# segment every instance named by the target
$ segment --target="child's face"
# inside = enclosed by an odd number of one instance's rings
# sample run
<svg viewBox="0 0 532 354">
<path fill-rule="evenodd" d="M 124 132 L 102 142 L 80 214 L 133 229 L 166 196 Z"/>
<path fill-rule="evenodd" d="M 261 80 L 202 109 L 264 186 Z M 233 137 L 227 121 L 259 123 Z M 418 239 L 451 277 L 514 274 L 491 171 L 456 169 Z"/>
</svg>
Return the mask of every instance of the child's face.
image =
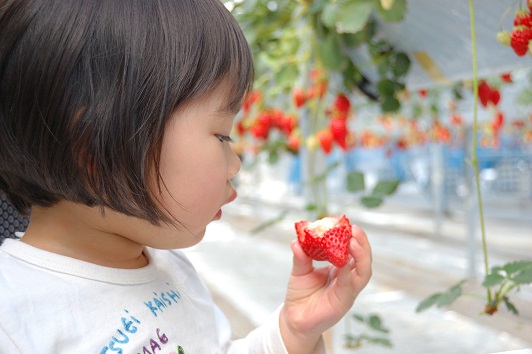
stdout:
<svg viewBox="0 0 532 354">
<path fill-rule="evenodd" d="M 236 198 L 236 192 L 229 181 L 240 171 L 241 163 L 239 158 L 232 149 L 229 143 L 221 137 L 229 135 L 232 129 L 234 113 L 221 110 L 225 97 L 222 84 L 217 90 L 194 101 L 172 115 L 167 124 L 163 140 L 160 159 L 161 195 L 157 198 L 169 214 L 184 226 L 175 226 L 164 224 L 156 226 L 146 221 L 130 217 L 111 211 L 107 213 L 107 225 L 112 225 L 113 232 L 141 244 L 156 248 L 167 249 L 189 247 L 199 242 L 203 237 L 207 224 L 221 217 L 221 207 Z M 152 181 L 152 190 L 158 191 L 156 181 Z"/>
<path fill-rule="evenodd" d="M 231 185 L 230 181 L 240 170 L 241 162 L 226 139 L 232 131 L 234 112 L 223 111 L 225 96 L 224 85 L 220 85 L 217 89 L 205 97 L 196 100 L 181 110 L 173 114 L 167 125 L 161 151 L 160 162 L 162 201 L 169 213 L 186 226 L 199 240 L 203 235 L 206 225 L 212 221 L 221 218 L 221 207 L 230 202 L 236 197 L 236 192 Z"/>
</svg>

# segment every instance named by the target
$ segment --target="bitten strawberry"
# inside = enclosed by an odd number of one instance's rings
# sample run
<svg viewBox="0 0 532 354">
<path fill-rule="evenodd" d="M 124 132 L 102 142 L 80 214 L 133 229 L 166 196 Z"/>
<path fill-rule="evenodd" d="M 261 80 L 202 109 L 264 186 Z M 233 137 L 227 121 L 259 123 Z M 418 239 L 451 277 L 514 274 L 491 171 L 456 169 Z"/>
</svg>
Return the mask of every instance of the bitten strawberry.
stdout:
<svg viewBox="0 0 532 354">
<path fill-rule="evenodd" d="M 326 217 L 312 223 L 305 221 L 300 221 L 295 223 L 295 227 L 298 239 L 301 246 L 304 251 L 310 258 L 320 261 L 327 260 L 338 268 L 342 267 L 347 264 L 349 255 L 349 245 L 352 234 L 351 224 L 344 214 L 337 217 Z"/>
</svg>

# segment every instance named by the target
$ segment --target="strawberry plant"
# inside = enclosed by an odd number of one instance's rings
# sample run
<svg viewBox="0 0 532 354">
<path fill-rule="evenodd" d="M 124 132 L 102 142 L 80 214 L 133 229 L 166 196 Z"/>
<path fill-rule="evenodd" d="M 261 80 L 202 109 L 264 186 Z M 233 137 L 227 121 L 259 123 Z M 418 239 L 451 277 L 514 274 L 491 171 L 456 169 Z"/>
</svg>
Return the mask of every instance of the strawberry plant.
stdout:
<svg viewBox="0 0 532 354">
<path fill-rule="evenodd" d="M 352 349 L 356 349 L 360 347 L 364 344 L 378 345 L 390 348 L 392 347 L 392 343 L 389 337 L 389 330 L 383 325 L 382 320 L 377 314 L 370 314 L 366 316 L 357 313 L 353 313 L 351 317 L 361 328 L 355 331 L 348 329 L 345 335 L 345 348 Z M 348 324 L 346 327 L 350 327 Z"/>
<path fill-rule="evenodd" d="M 510 299 L 511 292 L 518 291 L 521 286 L 532 284 L 532 261 L 515 261 L 499 266 L 490 267 L 487 249 L 487 241 L 480 183 L 478 159 L 477 160 L 478 102 L 485 107 L 490 100 L 496 106 L 498 102 L 498 94 L 493 95 L 493 89 L 483 81 L 479 86 L 476 62 L 476 45 L 474 8 L 473 1 L 470 0 L 470 9 L 473 65 L 474 97 L 474 113 L 472 151 L 472 163 L 475 173 L 476 190 L 479 208 L 485 276 L 481 285 L 486 288 L 485 305 L 482 313 L 492 315 L 498 311 L 499 305 L 504 304 L 509 312 L 518 315 L 518 310 Z M 465 281 L 461 281 L 444 292 L 438 292 L 427 297 L 417 306 L 416 311 L 421 312 L 433 306 L 442 307 L 448 306 L 461 296 L 467 294 L 463 294 L 463 285 Z M 498 111 L 492 123 L 494 131 L 498 131 L 502 125 L 504 120 L 503 114 Z M 517 26 L 522 26 L 523 22 L 530 23 L 524 19 L 526 10 L 517 14 L 513 24 Z M 518 50 L 512 46 L 517 55 L 525 55 Z"/>
<path fill-rule="evenodd" d="M 397 112 L 400 107 L 398 94 L 405 89 L 404 80 L 410 66 L 410 60 L 407 55 L 394 49 L 393 45 L 376 37 L 376 16 L 386 21 L 400 21 L 406 10 L 406 0 L 396 0 L 385 6 L 378 0 L 350 0 L 280 1 L 254 0 L 234 3 L 233 13 L 243 28 L 251 47 L 256 67 L 255 90 L 261 92 L 262 99 L 246 103 L 246 109 L 241 120 L 238 133 L 243 136 L 248 133 L 254 138 L 253 149 L 267 153 L 269 162 L 276 162 L 283 151 L 299 154 L 303 148 L 309 154 L 303 154 L 307 163 L 304 174 L 308 177 L 304 183 L 311 191 L 307 209 L 315 212 L 317 217 L 325 217 L 329 212 L 327 206 L 326 178 L 321 178 L 323 171 L 323 155 L 327 156 L 337 148 L 347 152 L 357 145 L 357 134 L 349 127 L 355 118 L 355 108 L 351 101 L 355 95 L 380 105 L 382 112 Z M 278 127 L 264 121 L 264 112 L 281 111 L 285 115 L 294 115 L 292 131 L 279 134 Z M 377 139 L 360 132 L 360 146 L 371 147 L 382 143 Z M 380 78 L 374 82 L 370 82 L 362 70 L 369 65 L 376 67 Z M 362 51 L 369 60 L 359 61 L 352 55 L 356 51 Z"/>
</svg>

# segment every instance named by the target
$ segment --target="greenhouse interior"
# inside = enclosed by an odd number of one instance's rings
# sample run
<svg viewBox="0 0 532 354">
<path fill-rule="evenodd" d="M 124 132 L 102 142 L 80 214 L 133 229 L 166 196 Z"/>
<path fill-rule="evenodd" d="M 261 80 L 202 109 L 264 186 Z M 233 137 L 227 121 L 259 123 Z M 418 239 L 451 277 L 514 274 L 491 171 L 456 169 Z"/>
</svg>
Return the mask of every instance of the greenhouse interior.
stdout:
<svg viewBox="0 0 532 354">
<path fill-rule="evenodd" d="M 372 247 L 373 267 L 371 280 L 346 316 L 322 335 L 329 353 L 482 354 L 493 353 L 532 354 L 532 41 L 532 3 L 525 0 L 235 0 L 223 1 L 240 25 L 252 51 L 255 68 L 254 84 L 235 118 L 231 145 L 243 163 L 233 182 L 239 197 L 224 207 L 222 219 L 209 224 L 203 241 L 184 250 L 231 324 L 233 339 L 242 338 L 262 323 L 283 301 L 292 263 L 290 244 L 296 237 L 296 222 L 343 215 L 364 230 Z M 3 195 L 0 236 L 7 239 L 26 229 L 29 219 L 18 214 Z M 529 35 L 524 44 L 515 42 Z"/>
</svg>

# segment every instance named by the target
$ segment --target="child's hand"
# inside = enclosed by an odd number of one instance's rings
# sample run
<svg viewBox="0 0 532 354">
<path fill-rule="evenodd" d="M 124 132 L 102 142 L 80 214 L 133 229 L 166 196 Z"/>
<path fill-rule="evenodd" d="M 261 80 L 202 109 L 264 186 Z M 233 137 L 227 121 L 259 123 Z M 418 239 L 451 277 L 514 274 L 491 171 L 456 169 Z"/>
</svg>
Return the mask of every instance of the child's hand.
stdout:
<svg viewBox="0 0 532 354">
<path fill-rule="evenodd" d="M 371 264 L 372 260 L 371 249 L 366 234 L 355 224 L 352 228 L 353 236 L 349 246 L 350 259 L 347 265 L 339 269 L 331 265 L 321 268 L 314 268 L 311 260 L 303 251 L 296 239 L 290 244 L 294 254 L 292 274 L 290 278 L 285 302 L 280 315 L 280 328 L 282 337 L 289 354 L 297 354 L 312 353 L 322 333 L 335 324 L 349 311 L 358 295 L 367 284 L 371 276 Z"/>
</svg>

